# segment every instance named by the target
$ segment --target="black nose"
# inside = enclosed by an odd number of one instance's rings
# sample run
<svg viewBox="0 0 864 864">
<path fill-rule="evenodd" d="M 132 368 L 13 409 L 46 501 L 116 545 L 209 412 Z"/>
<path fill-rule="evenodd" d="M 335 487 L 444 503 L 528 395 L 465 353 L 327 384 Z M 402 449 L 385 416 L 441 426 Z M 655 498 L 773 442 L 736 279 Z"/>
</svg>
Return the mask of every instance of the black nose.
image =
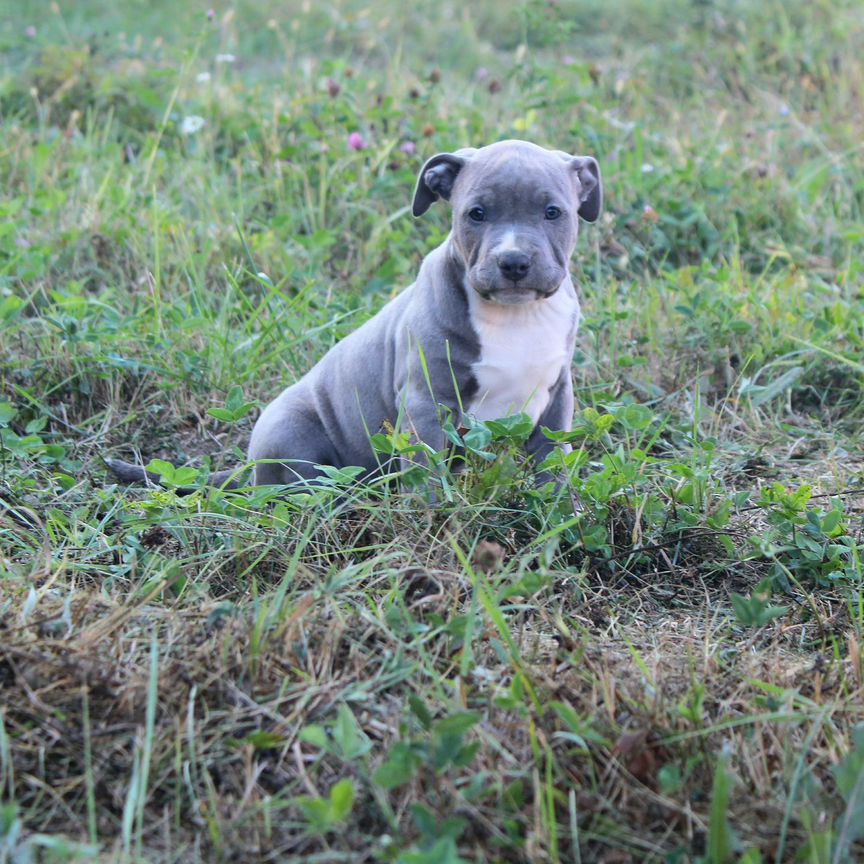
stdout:
<svg viewBox="0 0 864 864">
<path fill-rule="evenodd" d="M 531 262 L 530 257 L 525 253 L 517 251 L 508 251 L 499 255 L 497 261 L 500 270 L 505 277 L 515 282 L 521 280 L 526 276 L 530 268 Z"/>
</svg>

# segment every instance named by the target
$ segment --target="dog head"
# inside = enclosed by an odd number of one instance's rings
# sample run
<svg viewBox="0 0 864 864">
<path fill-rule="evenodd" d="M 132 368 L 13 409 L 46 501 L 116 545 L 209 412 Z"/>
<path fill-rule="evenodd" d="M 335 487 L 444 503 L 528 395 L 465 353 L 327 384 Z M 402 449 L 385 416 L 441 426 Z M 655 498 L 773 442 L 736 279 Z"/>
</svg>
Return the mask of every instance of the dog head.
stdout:
<svg viewBox="0 0 864 864">
<path fill-rule="evenodd" d="M 479 148 L 439 154 L 429 159 L 420 171 L 413 201 L 413 214 L 420 217 L 439 197 L 449 201 L 453 210 L 452 245 L 466 267 L 468 286 L 489 301 L 512 305 L 552 296 L 565 279 L 578 234 L 578 219 L 595 222 L 602 208 L 602 183 L 596 159 L 548 150 L 527 142 L 510 140 Z"/>
</svg>

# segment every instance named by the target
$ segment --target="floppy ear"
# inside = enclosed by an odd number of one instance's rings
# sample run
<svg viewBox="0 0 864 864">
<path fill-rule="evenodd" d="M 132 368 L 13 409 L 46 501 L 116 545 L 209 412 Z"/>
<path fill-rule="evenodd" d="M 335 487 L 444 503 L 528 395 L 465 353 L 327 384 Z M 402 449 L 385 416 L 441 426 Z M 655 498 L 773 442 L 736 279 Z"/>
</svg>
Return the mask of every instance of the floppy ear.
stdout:
<svg viewBox="0 0 864 864">
<path fill-rule="evenodd" d="M 580 205 L 578 209 L 579 216 L 587 222 L 592 223 L 597 220 L 601 212 L 603 199 L 602 182 L 598 162 L 591 156 L 575 156 L 570 161 L 571 167 L 578 177 L 580 187 L 579 196 Z"/>
<path fill-rule="evenodd" d="M 421 216 L 439 197 L 449 200 L 455 180 L 466 161 L 465 155 L 459 155 L 465 152 L 460 150 L 458 154 L 442 153 L 429 158 L 419 173 L 413 200 L 412 212 L 415 217 Z"/>
</svg>

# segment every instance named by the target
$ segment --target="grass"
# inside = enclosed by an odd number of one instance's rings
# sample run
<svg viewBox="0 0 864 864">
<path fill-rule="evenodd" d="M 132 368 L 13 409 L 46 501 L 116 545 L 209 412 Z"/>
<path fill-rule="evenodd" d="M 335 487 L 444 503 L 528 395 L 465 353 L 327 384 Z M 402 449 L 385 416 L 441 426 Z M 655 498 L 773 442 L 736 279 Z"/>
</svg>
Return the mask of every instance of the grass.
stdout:
<svg viewBox="0 0 864 864">
<path fill-rule="evenodd" d="M 20 4 L 0 2 L 0 677 L 0 861 L 593 862 L 852 862 L 864 855 L 864 595 L 862 589 L 864 178 L 860 100 L 864 82 L 864 30 L 857 2 L 521 2 L 517 4 L 237 2 L 208 16 L 196 3 Z M 469 466 L 431 511 L 409 489 L 357 486 L 345 472 L 314 495 L 208 489 L 206 471 L 240 463 L 257 407 L 411 281 L 423 255 L 446 235 L 448 214 L 439 207 L 415 224 L 407 210 L 418 166 L 432 153 L 514 136 L 597 157 L 604 173 L 607 213 L 583 234 L 574 265 L 586 316 L 573 366 L 578 408 L 565 469 L 579 501 L 531 486 L 519 458 L 520 422 L 478 425 L 463 447 Z M 190 465 L 174 482 L 198 486 L 194 493 L 115 486 L 100 460 L 107 455 Z M 362 133 L 365 149 L 348 150 L 349 133 Z"/>
</svg>

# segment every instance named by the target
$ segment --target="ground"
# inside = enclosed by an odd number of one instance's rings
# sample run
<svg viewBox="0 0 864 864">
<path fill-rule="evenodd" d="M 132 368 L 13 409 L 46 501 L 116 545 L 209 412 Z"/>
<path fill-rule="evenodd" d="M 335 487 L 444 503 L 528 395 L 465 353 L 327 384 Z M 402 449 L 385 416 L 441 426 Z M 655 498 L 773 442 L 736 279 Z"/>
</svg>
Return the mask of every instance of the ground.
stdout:
<svg viewBox="0 0 864 864">
<path fill-rule="evenodd" d="M 197 2 L 0 2 L 0 822 L 0 861 L 559 862 L 851 862 L 864 856 L 864 595 L 862 589 L 864 265 L 864 23 L 858 2 L 729 0 L 452 2 L 242 0 L 210 10 Z M 240 464 L 257 409 L 404 286 L 448 229 L 443 205 L 415 221 L 408 212 L 417 170 L 431 154 L 509 137 L 597 157 L 605 179 L 606 213 L 583 231 L 573 269 L 585 315 L 573 368 L 577 408 L 563 488 L 536 488 L 519 456 L 525 423 L 477 424 L 457 448 L 468 469 L 450 479 L 436 508 L 423 503 L 421 477 L 366 488 L 341 471 L 314 494 L 212 489 L 208 470 Z M 167 488 L 118 486 L 101 461 L 111 456 L 153 463 Z M 403 450 L 407 443 L 382 433 L 381 451 Z"/>
</svg>

